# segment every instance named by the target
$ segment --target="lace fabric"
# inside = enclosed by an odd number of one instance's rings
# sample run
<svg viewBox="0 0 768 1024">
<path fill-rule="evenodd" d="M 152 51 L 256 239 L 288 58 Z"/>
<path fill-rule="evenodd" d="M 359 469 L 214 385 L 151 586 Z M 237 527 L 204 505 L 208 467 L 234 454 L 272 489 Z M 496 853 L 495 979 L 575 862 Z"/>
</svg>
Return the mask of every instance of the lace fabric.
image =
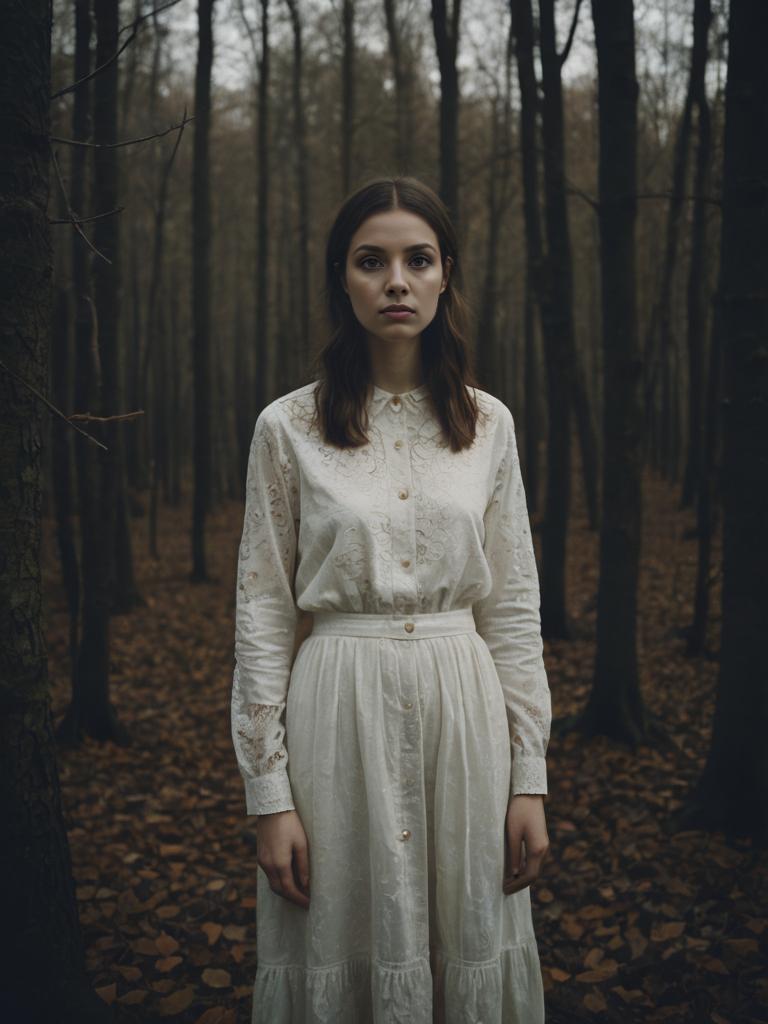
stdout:
<svg viewBox="0 0 768 1024">
<path fill-rule="evenodd" d="M 551 707 L 540 634 L 538 578 L 511 412 L 503 403 L 480 389 L 474 391 L 482 412 L 474 445 L 456 454 L 445 443 L 426 388 L 413 389 L 398 402 L 378 388 L 369 402 L 369 445 L 342 451 L 324 442 L 314 421 L 313 382 L 269 404 L 257 419 L 249 454 L 244 522 L 238 560 L 234 673 L 231 708 L 233 745 L 244 782 L 247 814 L 264 814 L 294 808 L 288 771 L 285 713 L 299 609 L 395 614 L 440 611 L 471 606 L 497 672 L 507 711 L 512 758 L 511 793 L 547 793 L 546 758 L 551 719 Z"/>
</svg>

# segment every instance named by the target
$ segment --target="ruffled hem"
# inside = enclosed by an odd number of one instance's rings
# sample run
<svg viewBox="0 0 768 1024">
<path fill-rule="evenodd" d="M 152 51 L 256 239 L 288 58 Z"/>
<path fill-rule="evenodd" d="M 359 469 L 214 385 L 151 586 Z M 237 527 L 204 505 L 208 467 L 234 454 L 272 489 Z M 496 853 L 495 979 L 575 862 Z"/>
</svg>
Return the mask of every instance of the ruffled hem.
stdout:
<svg viewBox="0 0 768 1024">
<path fill-rule="evenodd" d="M 254 982 L 251 1024 L 541 1024 L 544 1020 L 544 993 L 536 940 L 532 937 L 527 943 L 503 949 L 498 957 L 484 962 L 469 962 L 432 950 L 433 969 L 428 959 L 420 958 L 401 964 L 382 962 L 363 955 L 323 967 L 259 964 Z"/>
</svg>

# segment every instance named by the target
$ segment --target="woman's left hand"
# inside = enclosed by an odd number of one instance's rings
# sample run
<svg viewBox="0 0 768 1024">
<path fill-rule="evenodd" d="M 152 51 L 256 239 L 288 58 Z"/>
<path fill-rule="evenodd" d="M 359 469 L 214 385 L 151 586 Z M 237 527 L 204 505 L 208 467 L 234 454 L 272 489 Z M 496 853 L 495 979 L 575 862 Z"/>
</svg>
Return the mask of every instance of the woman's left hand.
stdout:
<svg viewBox="0 0 768 1024">
<path fill-rule="evenodd" d="M 510 799 L 506 820 L 506 840 L 503 890 L 506 895 L 516 892 L 535 881 L 539 876 L 542 865 L 549 851 L 549 839 L 546 826 L 543 796 L 531 794 L 517 794 Z"/>
</svg>

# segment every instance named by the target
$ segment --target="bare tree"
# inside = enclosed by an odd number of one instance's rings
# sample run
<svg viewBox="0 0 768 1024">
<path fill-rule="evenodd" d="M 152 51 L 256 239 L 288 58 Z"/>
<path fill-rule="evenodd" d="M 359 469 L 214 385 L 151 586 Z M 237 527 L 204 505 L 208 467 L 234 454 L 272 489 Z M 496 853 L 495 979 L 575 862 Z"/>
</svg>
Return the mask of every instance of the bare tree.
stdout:
<svg viewBox="0 0 768 1024">
<path fill-rule="evenodd" d="M 450 13 L 447 8 L 449 0 L 431 0 L 432 22 L 440 72 L 441 88 L 439 113 L 440 133 L 440 193 L 453 218 L 457 220 L 459 215 L 458 196 L 458 127 L 459 85 L 457 63 L 461 5 L 461 0 L 453 0 Z"/>
<path fill-rule="evenodd" d="M 213 41 L 212 20 L 215 0 L 198 0 L 198 51 L 195 86 L 195 112 L 193 174 L 193 343 L 195 408 L 194 415 L 194 484 L 192 546 L 193 564 L 191 578 L 197 583 L 208 579 L 205 544 L 205 523 L 210 500 L 211 479 L 210 354 L 210 259 L 211 237 L 209 136 L 210 132 L 211 76 L 213 57 Z"/>
<path fill-rule="evenodd" d="M 710 751 L 702 775 L 674 824 L 682 828 L 703 828 L 752 837 L 763 847 L 768 843 L 768 702 L 766 698 L 768 651 L 765 642 L 768 618 L 764 568 L 768 565 L 768 375 L 766 371 L 765 327 L 768 322 L 768 69 L 763 46 L 768 34 L 768 6 L 745 0 L 731 0 L 729 17 L 720 276 L 717 297 L 724 355 L 723 446 L 723 576 L 721 657 Z"/>
<path fill-rule="evenodd" d="M 52 6 L 50 0 L 31 0 L 3 6 L 0 16 L 0 128 L 3 140 L 1 216 L 5 280 L 0 299 L 0 404 L 3 438 L 0 448 L 0 527 L 3 555 L 0 561 L 1 620 L 0 675 L 0 810 L 3 824 L 0 846 L 0 897 L 8 942 L 4 953 L 0 1010 L 4 1020 L 16 1022 L 65 1020 L 94 1024 L 111 1021 L 111 1012 L 88 986 L 62 803 L 51 714 L 46 646 L 43 631 L 40 559 L 41 513 L 42 407 L 33 391 L 46 393 L 50 342 L 52 257 L 48 219 L 51 45 Z"/>
<path fill-rule="evenodd" d="M 633 0 L 591 0 L 597 50 L 600 154 L 599 161 L 599 215 L 601 255 L 604 389 L 603 418 L 603 472 L 597 628 L 597 650 L 593 687 L 578 726 L 587 734 L 603 734 L 634 744 L 646 733 L 646 717 L 639 686 L 637 655 L 637 598 L 642 514 L 642 437 L 643 415 L 641 385 L 642 364 L 637 335 L 635 287 L 635 227 L 637 207 L 637 88 Z"/>
</svg>

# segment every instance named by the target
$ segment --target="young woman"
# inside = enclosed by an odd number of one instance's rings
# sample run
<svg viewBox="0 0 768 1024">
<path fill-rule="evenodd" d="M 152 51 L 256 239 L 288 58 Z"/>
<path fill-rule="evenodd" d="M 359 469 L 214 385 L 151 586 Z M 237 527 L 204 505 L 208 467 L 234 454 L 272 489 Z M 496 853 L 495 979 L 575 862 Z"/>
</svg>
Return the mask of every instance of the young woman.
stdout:
<svg viewBox="0 0 768 1024">
<path fill-rule="evenodd" d="M 473 385 L 468 363 L 455 233 L 439 196 L 415 178 L 370 181 L 344 201 L 329 232 L 326 257 L 327 304 L 333 334 L 318 358 L 318 378 L 268 404 L 256 420 L 248 467 L 245 517 L 238 567 L 232 732 L 249 814 L 257 816 L 257 966 L 253 1004 L 253 1024 L 536 1024 L 544 1020 L 543 988 L 530 904 L 530 883 L 537 878 L 549 846 L 543 805 L 551 706 L 540 632 L 538 580 L 511 412 L 504 403 Z"/>
</svg>

